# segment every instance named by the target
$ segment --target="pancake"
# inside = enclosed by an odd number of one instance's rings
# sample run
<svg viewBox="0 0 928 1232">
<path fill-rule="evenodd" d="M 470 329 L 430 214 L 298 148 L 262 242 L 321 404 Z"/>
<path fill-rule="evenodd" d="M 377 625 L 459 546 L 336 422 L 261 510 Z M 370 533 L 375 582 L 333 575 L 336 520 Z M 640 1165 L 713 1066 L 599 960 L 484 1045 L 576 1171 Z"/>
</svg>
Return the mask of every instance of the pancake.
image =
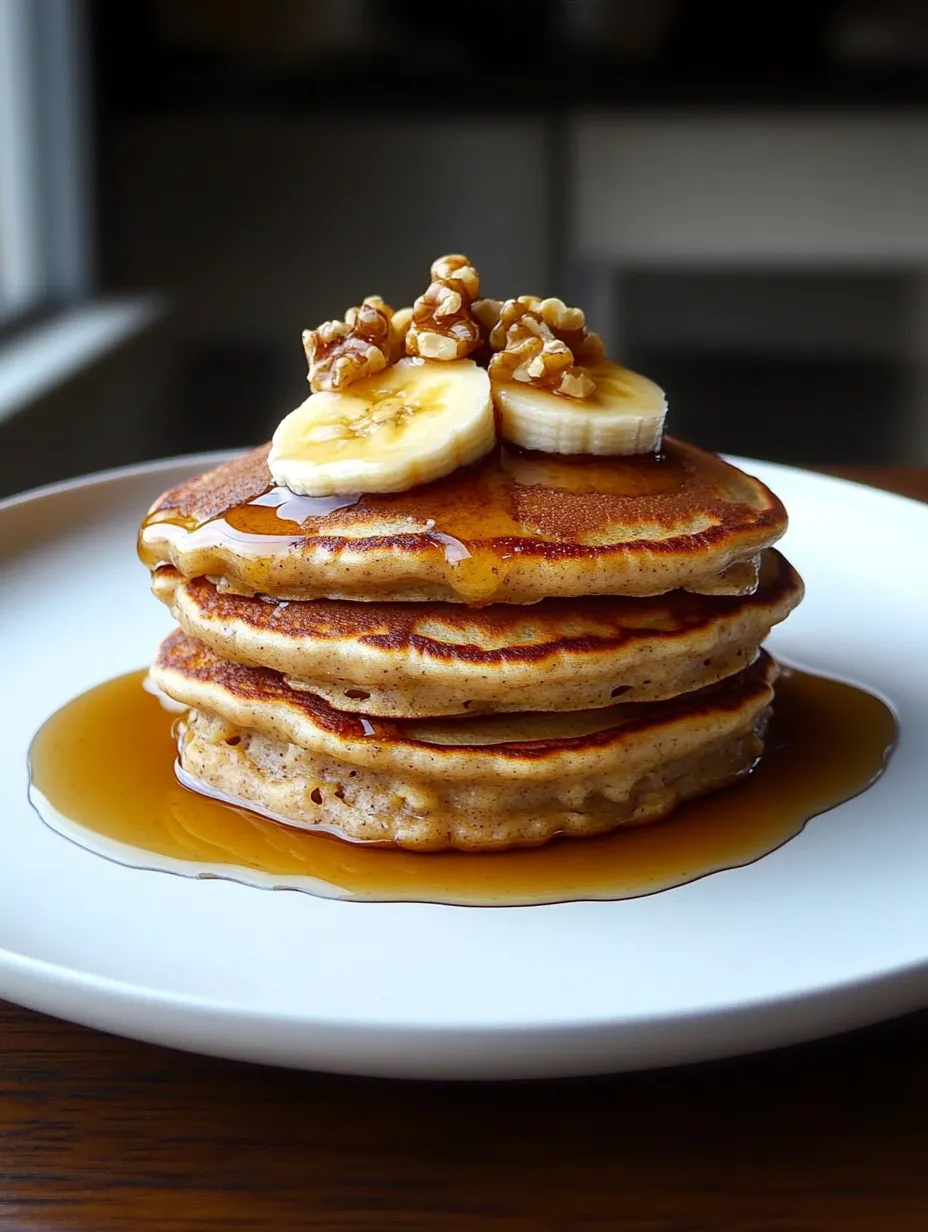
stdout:
<svg viewBox="0 0 928 1232">
<path fill-rule="evenodd" d="M 528 454 L 500 445 L 482 461 L 433 483 L 397 494 L 312 498 L 271 486 L 265 446 L 166 492 L 153 506 L 140 533 L 139 553 L 150 568 L 170 563 L 186 577 L 212 576 L 222 591 L 287 599 L 335 599 L 527 604 L 546 598 L 597 595 L 651 596 L 680 588 L 699 593 L 746 593 L 756 585 L 758 554 L 782 536 L 788 522 L 782 505 L 764 485 L 709 453 L 667 438 L 662 455 L 576 459 Z"/>
<path fill-rule="evenodd" d="M 623 702 L 659 701 L 709 685 L 750 665 L 773 624 L 783 620 L 802 598 L 802 581 L 779 552 L 764 553 L 758 589 L 749 596 L 703 596 L 679 590 L 654 598 L 597 597 L 544 600 L 530 607 L 500 605 L 474 610 L 455 604 L 352 603 L 338 600 L 268 601 L 224 593 L 206 578 L 185 579 L 171 566 L 155 570 L 154 592 L 168 604 L 181 627 L 224 660 L 277 670 L 292 688 L 311 690 L 338 709 L 373 716 L 413 717 L 525 711 L 562 711 L 611 706 L 619 696 Z"/>
<path fill-rule="evenodd" d="M 153 681 L 171 698 L 193 709 L 181 728 L 180 765 L 198 783 L 298 825 L 325 828 L 355 840 L 389 842 L 415 849 L 488 849 L 545 842 L 555 835 L 590 835 L 624 824 L 642 824 L 667 815 L 680 800 L 718 788 L 748 771 L 759 756 L 776 670 L 768 654 L 724 682 L 665 703 L 628 704 L 571 713 L 426 720 L 371 720 L 340 712 L 315 695 L 289 689 L 278 672 L 227 663 L 178 629 L 163 642 L 152 670 Z"/>
</svg>

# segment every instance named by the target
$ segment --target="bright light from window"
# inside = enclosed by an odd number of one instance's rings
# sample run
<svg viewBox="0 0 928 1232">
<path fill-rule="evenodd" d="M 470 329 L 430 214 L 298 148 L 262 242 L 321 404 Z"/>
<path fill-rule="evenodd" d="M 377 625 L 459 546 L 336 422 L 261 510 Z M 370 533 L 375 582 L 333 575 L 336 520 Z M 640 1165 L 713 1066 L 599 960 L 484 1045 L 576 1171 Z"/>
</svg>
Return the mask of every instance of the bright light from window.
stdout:
<svg viewBox="0 0 928 1232">
<path fill-rule="evenodd" d="M 84 110 L 83 0 L 0 0 L 0 324 L 39 306 L 60 307 L 81 300 L 89 290 L 90 251 L 88 146 Z"/>
<path fill-rule="evenodd" d="M 30 0 L 0 0 L 0 321 L 34 306 L 42 297 L 44 276 L 40 237 L 38 170 L 38 134 L 37 93 L 32 71 L 35 59 L 31 42 L 32 29 L 27 8 Z"/>
</svg>

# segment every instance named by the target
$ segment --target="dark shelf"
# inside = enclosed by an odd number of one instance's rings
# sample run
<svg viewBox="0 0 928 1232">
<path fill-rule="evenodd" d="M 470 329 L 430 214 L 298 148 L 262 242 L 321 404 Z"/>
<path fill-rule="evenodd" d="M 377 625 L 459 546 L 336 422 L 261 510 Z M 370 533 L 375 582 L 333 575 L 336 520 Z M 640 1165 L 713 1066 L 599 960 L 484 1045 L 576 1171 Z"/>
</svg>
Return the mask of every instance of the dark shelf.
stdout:
<svg viewBox="0 0 928 1232">
<path fill-rule="evenodd" d="M 733 75 L 711 78 L 664 68 L 627 68 L 604 56 L 580 55 L 521 66 L 489 57 L 468 67 L 464 76 L 480 79 L 480 89 L 449 93 L 446 76 L 416 63 L 384 65 L 382 58 L 350 56 L 271 80 L 241 78 L 208 61 L 173 62 L 168 72 L 156 63 L 108 84 L 107 109 L 125 112 L 175 112 L 189 110 L 243 111 L 405 113 L 427 117 L 439 113 L 493 113 L 579 109 L 600 110 L 635 108 L 673 109 L 764 108 L 891 108 L 928 106 L 928 72 L 848 71 L 833 69 L 786 81 L 781 78 Z M 549 83 L 539 91 L 539 78 Z"/>
<path fill-rule="evenodd" d="M 827 2 L 691 0 L 674 8 L 665 29 L 645 53 L 634 55 L 595 30 L 582 39 L 570 35 L 566 0 L 469 0 L 467 10 L 408 0 L 381 0 L 371 7 L 372 18 L 355 32 L 355 44 L 313 55 L 311 45 L 295 52 L 287 69 L 245 46 L 232 51 L 208 31 L 197 40 L 180 40 L 162 20 L 163 11 L 143 1 L 127 6 L 120 0 L 95 0 L 92 8 L 96 74 L 101 105 L 106 113 L 276 109 L 286 111 L 436 114 L 561 110 L 570 108 L 905 107 L 928 105 L 928 86 L 927 39 L 895 33 L 897 45 L 883 58 L 857 58 L 836 49 L 836 4 Z M 255 30 L 274 20 L 273 0 L 254 8 Z"/>
</svg>

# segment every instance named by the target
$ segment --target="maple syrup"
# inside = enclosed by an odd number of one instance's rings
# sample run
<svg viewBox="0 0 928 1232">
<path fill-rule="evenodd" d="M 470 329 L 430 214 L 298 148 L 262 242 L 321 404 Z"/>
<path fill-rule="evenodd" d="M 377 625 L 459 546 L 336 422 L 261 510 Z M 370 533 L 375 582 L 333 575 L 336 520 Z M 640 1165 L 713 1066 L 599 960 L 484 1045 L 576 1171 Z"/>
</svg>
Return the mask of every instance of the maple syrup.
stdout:
<svg viewBox="0 0 928 1232">
<path fill-rule="evenodd" d="M 440 513 L 439 531 L 465 541 L 527 536 L 554 544 L 563 536 L 601 528 L 620 504 L 624 515 L 629 502 L 675 498 L 695 479 L 686 455 L 669 443 L 665 453 L 602 458 L 538 455 L 507 446 L 498 446 L 481 461 L 460 469 L 439 480 L 397 493 L 371 493 L 322 498 L 296 494 L 285 488 L 261 482 L 242 500 L 198 520 L 169 505 L 157 508 L 144 520 L 139 550 L 146 564 L 154 563 L 145 551 L 145 529 L 150 526 L 175 525 L 187 533 L 209 527 L 211 535 L 249 544 L 256 552 L 270 548 L 278 540 L 326 535 L 331 515 L 338 513 L 337 525 L 355 520 L 406 521 L 417 534 L 436 526 L 436 515 Z M 721 481 L 714 472 L 699 476 L 700 487 Z M 724 463 L 707 455 L 705 466 L 723 471 Z M 576 498 L 565 525 L 564 496 Z M 544 506 L 545 517 L 538 518 L 539 506 Z M 533 528 L 532 521 L 544 523 Z"/>
<path fill-rule="evenodd" d="M 173 716 L 143 686 L 145 672 L 127 674 L 82 694 L 50 717 L 35 737 L 30 754 L 31 798 L 39 813 L 53 828 L 87 848 L 128 865 L 306 891 L 337 898 L 497 906 L 636 897 L 671 888 L 708 874 L 753 862 L 797 835 L 808 821 L 865 790 L 881 773 L 896 741 L 896 723 L 890 707 L 864 689 L 788 668 L 777 683 L 775 711 L 764 758 L 750 776 L 724 791 L 683 805 L 663 823 L 617 831 L 601 838 L 557 840 L 541 848 L 490 854 L 439 853 L 415 854 L 380 845 L 366 846 L 292 828 L 185 788 L 176 779 Z"/>
</svg>

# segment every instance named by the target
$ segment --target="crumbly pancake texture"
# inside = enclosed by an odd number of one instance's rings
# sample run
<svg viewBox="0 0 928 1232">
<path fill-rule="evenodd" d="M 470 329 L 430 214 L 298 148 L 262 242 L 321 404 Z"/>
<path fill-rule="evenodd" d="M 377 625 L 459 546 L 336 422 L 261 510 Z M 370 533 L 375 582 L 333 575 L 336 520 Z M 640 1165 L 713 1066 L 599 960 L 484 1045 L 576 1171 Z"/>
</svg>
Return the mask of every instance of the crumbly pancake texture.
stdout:
<svg viewBox="0 0 928 1232">
<path fill-rule="evenodd" d="M 277 672 L 227 663 L 178 630 L 162 644 L 151 676 L 169 697 L 193 709 L 181 730 L 180 753 L 183 770 L 205 785 L 298 825 L 325 828 L 355 840 L 389 842 L 420 850 L 455 848 L 478 850 L 541 843 L 556 835 L 587 835 L 663 817 L 681 800 L 720 787 L 746 772 L 759 756 L 777 669 L 765 653 L 749 668 L 717 685 L 665 703 L 629 704 L 572 713 L 388 722 L 361 718 L 335 710 L 316 695 L 290 690 Z"/>
<path fill-rule="evenodd" d="M 340 600 L 268 601 L 221 592 L 207 578 L 186 579 L 170 566 L 155 571 L 154 592 L 169 605 L 182 628 L 224 660 L 281 671 L 291 688 L 312 690 L 337 709 L 374 716 L 413 717 L 528 711 L 562 711 L 611 706 L 618 698 L 625 702 L 659 701 L 712 684 L 749 666 L 772 625 L 784 619 L 802 598 L 801 579 L 778 552 L 764 553 L 758 590 L 747 596 L 703 596 L 679 590 L 653 598 L 598 597 L 546 600 L 530 607 L 498 605 L 476 611 L 456 604 L 354 603 Z"/>
<path fill-rule="evenodd" d="M 338 598 L 373 600 L 527 604 L 546 598 L 594 595 L 656 595 L 681 587 L 697 593 L 745 593 L 755 586 L 758 555 L 782 536 L 788 522 L 782 505 L 763 484 L 710 454 L 667 437 L 661 456 L 575 459 L 526 454 L 501 445 L 482 461 L 431 484 L 396 494 L 321 498 L 301 497 L 271 486 L 265 446 L 164 493 L 151 509 L 140 534 L 139 553 L 150 568 L 170 563 L 187 578 L 213 577 L 222 590 L 287 599 Z"/>
</svg>

